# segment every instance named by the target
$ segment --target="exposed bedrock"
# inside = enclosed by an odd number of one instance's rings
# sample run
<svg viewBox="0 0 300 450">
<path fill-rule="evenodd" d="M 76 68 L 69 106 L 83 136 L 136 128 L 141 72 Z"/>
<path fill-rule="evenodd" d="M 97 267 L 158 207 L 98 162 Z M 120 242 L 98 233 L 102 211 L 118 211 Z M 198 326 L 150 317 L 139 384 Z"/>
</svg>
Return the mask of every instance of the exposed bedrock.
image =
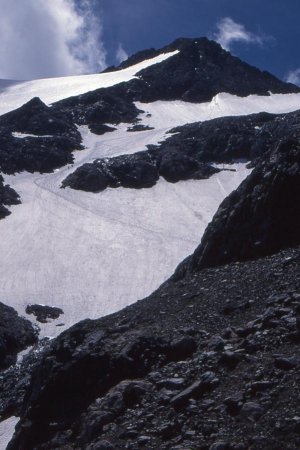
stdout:
<svg viewBox="0 0 300 450">
<path fill-rule="evenodd" d="M 1 303 L 0 304 L 0 369 L 4 369 L 16 362 L 17 357 L 17 353 L 29 346 L 34 344 L 37 340 L 37 332 L 32 326 L 31 322 L 18 316 L 17 312 L 12 308 Z"/>
<path fill-rule="evenodd" d="M 273 253 L 283 248 L 294 246 L 300 244 L 300 205 L 299 201 L 300 189 L 300 149 L 299 140 L 291 136 L 278 142 L 265 159 L 260 162 L 244 182 L 222 202 L 216 214 L 204 233 L 201 243 L 192 256 L 187 258 L 176 270 L 174 277 L 179 278 L 183 276 L 187 270 L 199 270 L 205 267 L 214 266 L 234 261 L 242 261 Z"/>
<path fill-rule="evenodd" d="M 16 205 L 21 203 L 19 196 L 16 191 L 9 186 L 4 184 L 4 180 L 2 175 L 0 175 L 0 219 L 4 218 L 10 214 L 10 212 L 7 208 L 7 206 Z"/>
<path fill-rule="evenodd" d="M 278 115 L 263 113 L 246 116 L 221 118 L 199 123 L 190 124 L 170 130 L 170 137 L 158 145 L 148 145 L 148 150 L 121 156 L 96 160 L 91 163 L 87 163 L 77 169 L 64 180 L 62 186 L 86 191 L 99 192 L 109 187 L 116 187 L 120 186 L 134 188 L 152 187 L 161 175 L 170 182 L 192 179 L 204 179 L 219 171 L 212 163 L 232 163 L 238 161 L 251 161 L 255 166 L 266 153 L 285 137 L 291 136 L 295 139 L 300 139 L 300 112 L 286 114 Z"/>
<path fill-rule="evenodd" d="M 21 107 L 0 117 L 0 168 L 3 173 L 11 174 L 25 170 L 31 172 L 50 172 L 54 169 L 73 162 L 73 158 L 72 151 L 82 149 L 81 142 L 81 136 L 77 128 L 67 116 L 53 111 L 51 107 L 47 107 L 39 98 L 35 98 L 30 101 Z"/>
</svg>

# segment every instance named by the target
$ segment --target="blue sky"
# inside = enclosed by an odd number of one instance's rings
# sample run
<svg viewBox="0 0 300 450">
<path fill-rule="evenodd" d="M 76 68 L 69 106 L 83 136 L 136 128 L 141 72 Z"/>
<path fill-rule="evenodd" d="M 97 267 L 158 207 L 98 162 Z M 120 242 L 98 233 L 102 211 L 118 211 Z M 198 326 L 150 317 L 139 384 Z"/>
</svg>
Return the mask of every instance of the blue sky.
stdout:
<svg viewBox="0 0 300 450">
<path fill-rule="evenodd" d="M 50 0 L 26 0 L 26 9 L 23 0 L 0 0 L 1 13 L 0 20 L 0 78 L 25 79 L 78 74 L 98 71 L 137 51 L 152 47 L 159 48 L 179 37 L 198 37 L 205 36 L 217 39 L 234 54 L 249 63 L 273 73 L 285 80 L 292 71 L 291 79 L 300 83 L 300 60 L 299 56 L 300 28 L 300 0 L 294 0 L 203 0 Z"/>
<path fill-rule="evenodd" d="M 246 61 L 259 67 L 270 71 L 280 77 L 285 77 L 287 73 L 300 67 L 299 43 L 300 39 L 300 0 L 294 0 L 230 0 L 103 0 L 98 2 L 98 11 L 102 10 L 103 24 L 103 38 L 109 53 L 107 59 L 109 63 L 114 62 L 114 50 L 120 42 L 126 51 L 130 54 L 144 48 L 153 47 L 160 47 L 181 36 L 188 37 L 195 37 L 204 36 L 213 37 L 217 30 L 217 25 L 223 18 L 227 17 L 244 26 L 246 30 L 262 38 L 260 43 L 232 42 L 231 51 Z"/>
</svg>

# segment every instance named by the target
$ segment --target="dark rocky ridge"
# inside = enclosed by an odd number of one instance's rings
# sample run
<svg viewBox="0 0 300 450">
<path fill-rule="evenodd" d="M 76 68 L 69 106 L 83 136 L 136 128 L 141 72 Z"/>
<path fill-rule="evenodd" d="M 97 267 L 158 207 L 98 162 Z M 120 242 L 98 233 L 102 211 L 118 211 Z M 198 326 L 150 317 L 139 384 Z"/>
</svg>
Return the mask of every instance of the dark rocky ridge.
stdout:
<svg viewBox="0 0 300 450">
<path fill-rule="evenodd" d="M 25 170 L 31 172 L 37 171 L 42 172 L 50 172 L 54 169 L 73 162 L 72 151 L 82 148 L 81 143 L 81 136 L 76 127 L 68 118 L 52 110 L 52 108 L 48 107 L 38 98 L 34 98 L 23 106 L 0 117 L 0 170 L 4 173 L 11 174 Z M 17 138 L 12 135 L 13 132 L 19 132 L 25 134 L 32 134 L 38 137 L 33 137 Z"/>
<path fill-rule="evenodd" d="M 188 270 L 199 270 L 204 267 L 219 265 L 234 261 L 242 261 L 273 253 L 283 248 L 292 247 L 300 243 L 300 205 L 299 201 L 300 189 L 300 151 L 298 131 L 282 139 L 271 149 L 266 159 L 259 163 L 253 171 L 237 190 L 228 196 L 222 203 L 212 221 L 208 226 L 204 234 L 200 245 L 191 256 L 180 265 L 174 276 L 180 278 Z"/>
<path fill-rule="evenodd" d="M 149 67 L 139 72 L 136 79 L 107 88 L 98 90 L 57 102 L 53 106 L 53 110 L 69 115 L 76 123 L 90 125 L 108 123 L 132 122 L 137 119 L 139 112 L 133 102 L 137 101 L 148 102 L 159 100 L 182 100 L 192 102 L 202 102 L 211 100 L 217 93 L 226 92 L 241 96 L 246 96 L 251 94 L 268 95 L 270 91 L 274 93 L 283 93 L 300 92 L 300 88 L 289 83 L 284 83 L 267 72 L 263 72 L 243 62 L 222 49 L 220 45 L 205 38 L 197 39 L 178 39 L 171 44 L 157 51 L 150 50 L 145 52 L 140 52 L 121 65 L 120 69 L 136 63 L 159 54 L 180 50 L 179 53 L 160 63 Z"/>
<path fill-rule="evenodd" d="M 144 87 L 145 92 L 138 93 L 141 97 L 137 100 L 146 102 L 160 100 L 176 100 L 181 99 L 185 101 L 196 102 L 210 101 L 217 93 L 226 92 L 240 96 L 246 96 L 251 94 L 266 95 L 270 92 L 275 93 L 299 92 L 299 88 L 289 83 L 284 83 L 266 71 L 262 71 L 243 62 L 226 51 L 217 43 L 206 38 L 180 38 L 160 49 L 150 49 L 139 52 L 131 56 L 116 68 L 108 68 L 105 72 L 121 70 L 162 54 L 179 50 L 178 54 L 160 63 L 144 69 L 137 74 L 142 81 L 147 83 L 148 88 Z"/>
<path fill-rule="evenodd" d="M 294 248 L 264 259 L 212 268 L 189 274 L 180 282 L 169 281 L 149 297 L 111 316 L 95 321 L 83 321 L 64 333 L 52 343 L 36 368 L 23 406 L 22 417 L 14 439 L 7 449 L 116 449 L 188 449 L 267 450 L 296 450 L 300 444 L 298 412 L 299 390 L 299 375 L 300 249 Z M 212 447 L 217 443 L 223 442 L 223 447 Z"/>
<path fill-rule="evenodd" d="M 300 139 L 300 112 L 277 115 L 265 113 L 255 114 L 247 116 L 218 118 L 201 123 L 190 124 L 170 130 L 171 136 L 159 145 L 149 145 L 147 150 L 128 155 L 122 155 L 115 158 L 96 160 L 92 163 L 87 163 L 78 168 L 63 181 L 62 186 L 86 191 L 99 192 L 109 187 L 116 187 L 120 186 L 134 188 L 152 187 L 162 175 L 168 182 L 177 182 L 182 180 L 207 178 L 220 170 L 210 164 L 215 163 L 232 163 L 237 160 L 252 161 L 253 165 L 257 164 L 261 158 L 284 138 L 292 136 L 296 139 Z"/>
<path fill-rule="evenodd" d="M 263 72 L 258 69 L 243 62 L 226 51 L 218 44 L 205 38 L 186 39 L 181 37 L 159 51 L 165 53 L 179 50 L 178 54 L 158 64 L 143 70 L 138 74 L 141 80 L 149 86 L 146 92 L 142 94 L 141 101 L 170 100 L 176 100 L 181 99 L 185 101 L 196 102 L 210 101 L 217 93 L 226 92 L 244 97 L 251 94 L 266 95 L 270 92 L 277 93 L 299 92 L 299 88 L 279 80 L 268 72 Z"/>
<path fill-rule="evenodd" d="M 19 196 L 14 189 L 12 189 L 9 185 L 5 185 L 4 182 L 2 175 L 0 175 L 0 219 L 4 218 L 10 214 L 10 211 L 5 207 L 7 206 L 16 205 L 21 203 L 20 200 Z"/>
<path fill-rule="evenodd" d="M 0 116 L 0 172 L 7 174 L 14 174 L 21 171 L 36 172 L 52 172 L 54 169 L 73 162 L 73 158 L 72 151 L 82 149 L 81 142 L 81 136 L 76 127 L 69 119 L 58 113 L 53 112 L 51 108 L 47 107 L 39 98 L 34 98 L 19 108 L 4 115 Z M 19 195 L 8 185 L 4 185 L 3 177 L 0 174 L 0 220 L 10 214 L 6 206 L 14 205 L 21 203 Z M 22 137 L 16 137 L 11 133 L 16 133 L 29 134 L 34 136 Z"/>
<path fill-rule="evenodd" d="M 34 344 L 37 340 L 37 332 L 29 321 L 18 316 L 17 312 L 12 308 L 0 302 L 0 368 L 1 370 L 8 367 L 16 362 L 17 357 L 17 353 L 29 346 Z"/>
<path fill-rule="evenodd" d="M 64 313 L 62 309 L 57 307 L 53 307 L 45 305 L 35 304 L 31 304 L 26 306 L 26 314 L 35 316 L 37 321 L 42 323 L 46 323 L 50 320 L 53 320 L 58 318 Z"/>
<path fill-rule="evenodd" d="M 20 417 L 24 396 L 30 385 L 31 375 L 34 369 L 40 362 L 42 353 L 46 348 L 49 342 L 49 338 L 45 338 L 33 344 L 31 348 L 20 357 L 18 363 L 6 369 L 1 371 L 0 380 L 0 420 L 2 421 L 12 416 Z"/>
<path fill-rule="evenodd" d="M 64 116 L 54 111 L 43 103 L 37 96 L 19 108 L 0 116 L 0 128 L 4 127 L 6 131 L 13 132 L 18 132 L 26 134 L 33 134 L 38 136 L 49 135 L 68 135 L 69 138 L 73 138 L 76 143 L 80 139 L 80 135 L 75 125 Z"/>
<path fill-rule="evenodd" d="M 210 165 L 201 163 L 195 159 L 183 154 L 179 154 L 165 155 L 151 150 L 128 155 L 123 155 L 111 158 L 100 159 L 96 160 L 92 163 L 86 163 L 78 168 L 63 181 L 62 187 L 69 187 L 80 190 L 95 192 L 99 192 L 104 190 L 108 187 L 143 188 L 149 188 L 155 185 L 161 175 L 168 181 L 173 182 L 189 179 L 204 179 L 220 171 Z"/>
</svg>

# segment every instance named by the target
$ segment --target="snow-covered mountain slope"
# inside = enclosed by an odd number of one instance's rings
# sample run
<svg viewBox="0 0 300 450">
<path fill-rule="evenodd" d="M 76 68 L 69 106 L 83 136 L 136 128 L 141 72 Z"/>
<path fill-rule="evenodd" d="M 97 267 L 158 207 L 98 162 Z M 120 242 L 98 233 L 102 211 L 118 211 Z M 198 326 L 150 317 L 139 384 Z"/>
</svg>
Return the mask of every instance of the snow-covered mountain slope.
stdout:
<svg viewBox="0 0 300 450">
<path fill-rule="evenodd" d="M 61 182 L 74 167 L 66 167 L 50 175 L 30 174 L 25 173 L 5 178 L 21 195 L 22 203 L 6 220 L 0 222 L 1 241 L 0 251 L 5 257 L 5 263 L 0 266 L 1 297 L 23 315 L 28 303 L 40 303 L 61 307 L 66 314 L 52 324 L 43 325 L 43 334 L 54 336 L 64 328 L 84 318 L 95 318 L 115 311 L 149 294 L 168 278 L 180 261 L 193 251 L 222 199 L 238 186 L 248 173 L 243 164 L 236 165 L 237 172 L 223 172 L 203 181 L 188 181 L 176 184 L 170 184 L 162 180 L 152 189 L 133 190 L 127 189 L 110 189 L 99 195 L 59 188 Z M 133 134 L 121 129 L 119 131 L 91 141 L 91 135 L 87 133 L 85 142 L 91 148 L 77 153 L 77 165 L 96 156 L 112 156 L 128 150 L 133 152 L 160 138 L 165 130 L 154 130 Z M 56 327 L 63 322 L 65 327 Z"/>
<path fill-rule="evenodd" d="M 146 60 L 122 70 L 111 73 L 104 73 L 88 75 L 63 77 L 57 78 L 41 79 L 23 82 L 6 82 L 6 80 L 0 81 L 0 115 L 10 111 L 19 107 L 34 97 L 40 97 L 44 103 L 50 104 L 68 97 L 78 95 L 101 88 L 109 87 L 133 79 L 138 72 L 152 65 L 157 64 L 177 54 L 178 50 L 161 54 L 153 58 Z"/>
<path fill-rule="evenodd" d="M 226 93 L 220 93 L 213 98 L 210 102 L 200 103 L 190 103 L 182 101 L 159 101 L 148 103 L 136 102 L 136 107 L 145 112 L 138 117 L 144 125 L 157 128 L 162 124 L 167 127 L 171 128 L 176 126 L 199 121 L 203 121 L 220 117 L 229 116 L 239 116 L 262 112 L 267 112 L 275 114 L 292 112 L 300 109 L 300 94 L 271 94 L 268 96 L 250 95 L 246 97 L 240 97 Z"/>
</svg>

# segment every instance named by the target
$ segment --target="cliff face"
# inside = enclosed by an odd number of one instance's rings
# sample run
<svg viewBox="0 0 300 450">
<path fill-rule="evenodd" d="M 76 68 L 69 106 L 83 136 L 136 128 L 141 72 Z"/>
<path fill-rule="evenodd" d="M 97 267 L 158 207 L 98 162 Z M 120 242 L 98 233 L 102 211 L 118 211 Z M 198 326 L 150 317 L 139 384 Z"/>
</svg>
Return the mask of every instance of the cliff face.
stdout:
<svg viewBox="0 0 300 450">
<path fill-rule="evenodd" d="M 175 276 L 180 277 L 186 269 L 197 270 L 206 267 L 219 265 L 234 261 L 243 261 L 274 253 L 280 249 L 294 246 L 300 243 L 299 227 L 300 223 L 299 195 L 300 191 L 300 154 L 298 125 L 299 121 L 299 113 L 294 113 L 268 124 L 273 143 L 265 157 L 257 164 L 253 171 L 237 190 L 224 200 L 214 218 L 207 228 L 200 245 L 191 257 L 186 260 L 178 269 Z"/>
</svg>

